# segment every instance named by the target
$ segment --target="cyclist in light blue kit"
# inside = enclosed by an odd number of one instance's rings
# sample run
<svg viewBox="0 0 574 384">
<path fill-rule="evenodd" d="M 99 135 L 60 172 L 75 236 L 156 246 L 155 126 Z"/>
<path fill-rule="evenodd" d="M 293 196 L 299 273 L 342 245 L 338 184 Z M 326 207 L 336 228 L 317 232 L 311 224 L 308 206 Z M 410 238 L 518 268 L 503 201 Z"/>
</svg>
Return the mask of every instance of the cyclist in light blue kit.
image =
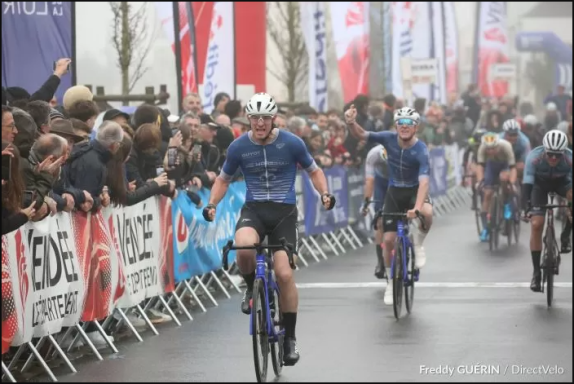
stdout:
<svg viewBox="0 0 574 384">
<path fill-rule="evenodd" d="M 515 119 L 509 119 L 503 123 L 503 131 L 498 135 L 503 139 L 511 143 L 515 158 L 516 164 L 517 176 L 518 180 L 522 180 L 526 157 L 531 151 L 530 139 L 521 131 L 520 125 Z"/>
<path fill-rule="evenodd" d="M 425 217 L 426 232 L 420 227 L 412 233 L 415 251 L 416 263 L 415 268 L 420 269 L 425 265 L 426 255 L 422 244 L 432 224 L 433 211 L 429 194 L 429 178 L 430 174 L 429 157 L 427 146 L 415 136 L 420 120 L 419 114 L 414 110 L 407 107 L 395 111 L 394 121 L 398 132 L 370 132 L 366 131 L 356 123 L 357 110 L 352 106 L 345 113 L 345 118 L 351 132 L 356 138 L 382 144 L 387 151 L 389 174 L 389 186 L 384 202 L 383 213 L 385 250 L 384 252 L 385 266 L 389 268 L 397 230 L 397 219 L 390 217 L 385 217 L 385 213 L 401 213 L 407 210 L 407 218 L 415 219 L 417 210 Z M 384 302 L 388 305 L 393 305 L 393 298 L 392 283 L 385 289 Z"/>
<path fill-rule="evenodd" d="M 250 121 L 251 131 L 237 138 L 229 147 L 224 165 L 212 188 L 209 203 L 203 210 L 203 216 L 209 222 L 215 218 L 216 206 L 224 196 L 236 171 L 241 168 L 247 187 L 246 201 L 237 224 L 234 242 L 236 246 L 250 246 L 263 241 L 266 234 L 270 232 L 269 244 L 277 244 L 282 237 L 296 248 L 298 244 L 297 219 L 297 210 L 295 192 L 296 171 L 299 164 L 308 172 L 314 187 L 320 195 L 323 206 L 330 211 L 335 205 L 335 197 L 328 192 L 327 181 L 323 172 L 316 164 L 302 140 L 290 132 L 272 127 L 279 108 L 272 97 L 265 93 L 257 93 L 251 98 L 246 106 L 246 112 Z M 280 298 L 285 332 L 283 361 L 286 366 L 293 366 L 299 359 L 299 352 L 296 345 L 295 331 L 298 303 L 298 294 L 289 263 L 287 254 L 283 251 L 275 251 L 274 256 L 274 271 L 281 293 Z M 237 264 L 247 285 L 241 307 L 243 313 L 250 315 L 256 264 L 254 250 L 237 250 Z"/>
<path fill-rule="evenodd" d="M 548 200 L 548 193 L 553 192 L 567 199 L 571 207 L 572 200 L 572 152 L 568 147 L 568 138 L 562 131 L 552 130 L 545 134 L 542 145 L 531 151 L 526 160 L 522 192 L 522 200 L 525 213 L 532 208 L 547 204 Z M 540 266 L 545 210 L 532 210 L 529 215 L 531 216 L 531 229 L 530 246 L 533 266 L 534 270 L 530 288 L 535 292 L 541 292 L 541 273 Z M 571 230 L 571 225 L 565 227 L 561 235 L 561 253 L 570 253 L 569 237 Z"/>
</svg>

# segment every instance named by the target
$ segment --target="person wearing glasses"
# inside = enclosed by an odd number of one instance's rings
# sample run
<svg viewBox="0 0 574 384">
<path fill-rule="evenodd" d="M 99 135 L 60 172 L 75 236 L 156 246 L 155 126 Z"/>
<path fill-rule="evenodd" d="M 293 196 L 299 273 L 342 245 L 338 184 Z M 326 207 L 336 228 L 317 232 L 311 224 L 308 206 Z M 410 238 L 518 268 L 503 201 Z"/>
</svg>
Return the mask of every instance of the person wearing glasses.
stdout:
<svg viewBox="0 0 574 384">
<path fill-rule="evenodd" d="M 268 93 L 257 93 L 251 98 L 246 106 L 246 113 L 250 122 L 251 130 L 233 141 L 228 148 L 227 155 L 221 171 L 212 188 L 208 205 L 203 209 L 203 215 L 206 221 L 213 221 L 216 214 L 216 206 L 224 196 L 237 170 L 241 168 L 247 187 L 246 201 L 241 211 L 241 215 L 236 225 L 235 246 L 251 246 L 262 241 L 269 232 L 269 244 L 279 244 L 279 239 L 283 237 L 297 249 L 298 238 L 297 219 L 297 209 L 294 185 L 298 164 L 306 170 L 314 187 L 320 195 L 323 206 L 328 210 L 333 209 L 336 201 L 334 196 L 329 193 L 326 177 L 314 161 L 302 139 L 287 131 L 272 127 L 279 107 Z M 281 305 L 285 330 L 284 351 L 283 361 L 286 366 L 291 366 L 297 363 L 300 356 L 296 345 L 295 328 L 297 318 L 298 294 L 286 252 L 276 251 L 273 256 L 275 273 L 281 294 Z M 249 314 L 255 277 L 255 250 L 237 250 L 237 264 L 246 283 L 247 287 L 241 306 L 242 313 Z"/>
<path fill-rule="evenodd" d="M 477 180 L 476 191 L 484 190 L 484 194 L 482 206 L 481 217 L 483 229 L 480 238 L 481 242 L 487 242 L 489 234 L 488 227 L 488 217 L 495 188 L 502 184 L 504 193 L 503 200 L 505 203 L 505 216 L 507 211 L 511 212 L 509 203 L 510 199 L 515 195 L 514 187 L 517 180 L 516 162 L 512 146 L 509 142 L 501 138 L 498 133 L 488 132 L 482 138 L 477 157 L 478 165 L 476 169 Z"/>
<path fill-rule="evenodd" d="M 383 145 L 387 152 L 387 156 L 389 175 L 389 186 L 385 197 L 383 209 L 384 237 L 384 262 L 386 268 L 390 268 L 391 256 L 397 232 L 397 220 L 393 217 L 385 217 L 385 213 L 401 213 L 407 211 L 407 218 L 415 219 L 417 210 L 425 217 L 425 231 L 421 228 L 414 232 L 413 236 L 416 259 L 416 268 L 420 269 L 426 264 L 426 255 L 423 246 L 423 242 L 431 226 L 433 212 L 432 205 L 429 195 L 429 180 L 430 174 L 429 155 L 427 146 L 415 136 L 420 122 L 420 115 L 413 109 L 406 107 L 396 110 L 394 117 L 397 132 L 372 132 L 366 131 L 356 122 L 357 112 L 353 104 L 345 113 L 345 119 L 351 133 L 359 140 L 365 140 Z M 385 289 L 384 301 L 386 305 L 393 305 L 393 296 L 392 283 Z"/>
<path fill-rule="evenodd" d="M 526 161 L 522 191 L 522 197 L 524 216 L 530 218 L 531 228 L 530 246 L 533 266 L 533 275 L 530 288 L 535 292 L 541 292 L 541 275 L 540 264 L 545 214 L 546 210 L 531 210 L 531 208 L 547 204 L 548 200 L 548 193 L 553 192 L 562 197 L 567 199 L 570 206 L 572 202 L 572 152 L 568 147 L 568 138 L 566 134 L 558 130 L 551 130 L 544 135 L 543 145 L 533 149 L 528 156 Z M 571 225 L 566 225 L 561 235 L 561 253 L 571 253 L 570 239 Z"/>
</svg>

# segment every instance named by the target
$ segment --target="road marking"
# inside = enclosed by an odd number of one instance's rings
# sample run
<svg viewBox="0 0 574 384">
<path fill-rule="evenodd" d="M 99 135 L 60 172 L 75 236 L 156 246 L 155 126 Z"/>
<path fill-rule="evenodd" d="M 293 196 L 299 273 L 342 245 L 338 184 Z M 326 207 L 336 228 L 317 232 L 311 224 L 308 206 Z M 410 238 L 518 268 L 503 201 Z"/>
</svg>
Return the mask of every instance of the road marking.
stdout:
<svg viewBox="0 0 574 384">
<path fill-rule="evenodd" d="M 415 288 L 530 288 L 530 282 L 518 283 L 520 282 L 510 283 L 482 282 L 419 282 L 415 284 Z M 348 288 L 379 288 L 386 287 L 387 283 L 383 282 L 369 282 L 365 283 L 298 283 L 296 288 L 303 289 L 325 289 Z M 555 282 L 553 287 L 562 288 L 572 288 L 572 282 Z"/>
</svg>

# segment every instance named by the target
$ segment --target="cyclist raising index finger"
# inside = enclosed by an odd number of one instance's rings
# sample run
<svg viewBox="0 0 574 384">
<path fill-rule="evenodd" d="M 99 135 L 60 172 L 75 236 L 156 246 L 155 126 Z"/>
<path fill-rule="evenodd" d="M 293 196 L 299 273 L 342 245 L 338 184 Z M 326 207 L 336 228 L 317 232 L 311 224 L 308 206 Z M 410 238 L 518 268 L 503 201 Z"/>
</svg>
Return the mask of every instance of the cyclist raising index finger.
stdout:
<svg viewBox="0 0 574 384">
<path fill-rule="evenodd" d="M 251 246 L 264 240 L 265 236 L 269 234 L 269 244 L 276 245 L 282 237 L 295 247 L 295 254 L 298 240 L 297 224 L 298 220 L 295 192 L 296 171 L 298 163 L 308 172 L 313 185 L 321 196 L 324 207 L 329 210 L 335 206 L 335 197 L 328 192 L 327 183 L 324 173 L 316 164 L 302 140 L 290 132 L 273 127 L 278 108 L 273 98 L 265 93 L 257 93 L 251 98 L 246 106 L 246 112 L 250 121 L 251 130 L 233 141 L 229 147 L 224 165 L 212 188 L 209 203 L 203 210 L 203 216 L 208 221 L 213 221 L 215 214 L 216 206 L 224 196 L 236 171 L 241 168 L 247 187 L 246 201 L 242 209 L 240 218 L 236 226 L 235 246 Z M 279 288 L 285 334 L 283 359 L 286 366 L 294 365 L 299 359 L 299 353 L 296 346 L 295 330 L 298 304 L 298 294 L 286 251 L 274 252 L 274 271 Z M 241 307 L 243 313 L 250 314 L 250 305 L 255 277 L 256 257 L 254 250 L 237 250 L 237 264 L 247 285 Z"/>
<path fill-rule="evenodd" d="M 426 257 L 422 244 L 431 226 L 433 210 L 429 196 L 429 179 L 430 173 L 428 149 L 426 145 L 415 137 L 420 119 L 419 114 L 414 110 L 407 107 L 397 110 L 394 116 L 397 132 L 370 132 L 366 131 L 356 123 L 357 111 L 353 105 L 345 113 L 345 118 L 351 132 L 356 138 L 382 144 L 387 151 L 387 156 L 389 175 L 389 186 L 384 203 L 383 212 L 385 248 L 384 252 L 385 266 L 390 267 L 391 252 L 394 248 L 397 229 L 397 218 L 385 217 L 385 214 L 407 212 L 407 217 L 411 219 L 415 218 L 417 210 L 424 216 L 426 231 L 419 227 L 418 231 L 414 231 L 413 239 L 415 251 L 416 268 L 420 269 L 425 265 Z M 392 285 L 388 285 L 385 292 L 384 300 L 385 304 L 392 305 L 393 301 Z"/>
</svg>

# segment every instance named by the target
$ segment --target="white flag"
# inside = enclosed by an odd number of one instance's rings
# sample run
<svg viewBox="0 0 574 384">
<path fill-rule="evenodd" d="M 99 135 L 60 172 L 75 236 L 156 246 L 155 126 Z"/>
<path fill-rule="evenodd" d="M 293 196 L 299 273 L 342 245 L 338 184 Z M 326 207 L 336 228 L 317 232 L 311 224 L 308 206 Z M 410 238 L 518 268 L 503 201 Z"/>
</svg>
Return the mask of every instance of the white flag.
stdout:
<svg viewBox="0 0 574 384">
<path fill-rule="evenodd" d="M 327 108 L 327 72 L 326 59 L 327 55 L 325 17 L 324 2 L 300 2 L 301 25 L 309 59 L 308 83 L 309 91 L 309 105 L 320 112 L 326 112 Z"/>
<path fill-rule="evenodd" d="M 205 67 L 203 81 L 203 87 L 201 93 L 204 113 L 210 114 L 214 108 L 214 100 L 216 95 L 221 92 L 228 93 L 233 100 L 235 97 L 235 52 L 234 29 L 234 2 L 216 2 L 214 6 Z"/>
</svg>

